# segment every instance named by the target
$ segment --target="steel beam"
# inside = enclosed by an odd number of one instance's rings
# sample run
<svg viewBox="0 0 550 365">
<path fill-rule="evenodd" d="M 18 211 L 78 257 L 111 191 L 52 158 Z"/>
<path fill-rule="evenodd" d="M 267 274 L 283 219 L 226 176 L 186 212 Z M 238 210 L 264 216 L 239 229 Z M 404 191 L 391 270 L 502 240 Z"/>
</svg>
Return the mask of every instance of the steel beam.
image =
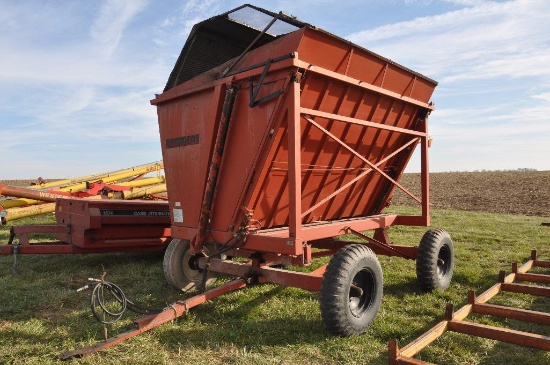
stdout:
<svg viewBox="0 0 550 365">
<path fill-rule="evenodd" d="M 548 325 L 550 325 L 550 313 L 546 313 L 518 308 L 513 308 L 504 306 L 481 303 L 477 303 L 473 305 L 473 313 L 489 315 L 504 318 L 508 318 L 526 322 Z"/>
<path fill-rule="evenodd" d="M 477 323 L 453 320 L 448 323 L 449 331 L 461 333 L 470 335 L 499 341 L 547 351 L 550 351 L 550 337 L 540 335 L 531 333 L 481 324 Z"/>
</svg>

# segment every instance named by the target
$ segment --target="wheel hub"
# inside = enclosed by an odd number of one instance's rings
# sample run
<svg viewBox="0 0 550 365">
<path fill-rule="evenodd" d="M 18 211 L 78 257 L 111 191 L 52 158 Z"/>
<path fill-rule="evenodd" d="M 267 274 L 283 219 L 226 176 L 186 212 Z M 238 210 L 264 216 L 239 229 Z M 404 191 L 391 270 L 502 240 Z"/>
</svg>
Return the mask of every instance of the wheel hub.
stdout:
<svg viewBox="0 0 550 365">
<path fill-rule="evenodd" d="M 356 317 L 361 317 L 365 311 L 367 311 L 371 304 L 373 299 L 373 294 L 375 286 L 375 280 L 373 274 L 367 270 L 361 270 L 354 277 L 350 286 L 349 295 L 349 308 L 352 314 Z"/>
</svg>

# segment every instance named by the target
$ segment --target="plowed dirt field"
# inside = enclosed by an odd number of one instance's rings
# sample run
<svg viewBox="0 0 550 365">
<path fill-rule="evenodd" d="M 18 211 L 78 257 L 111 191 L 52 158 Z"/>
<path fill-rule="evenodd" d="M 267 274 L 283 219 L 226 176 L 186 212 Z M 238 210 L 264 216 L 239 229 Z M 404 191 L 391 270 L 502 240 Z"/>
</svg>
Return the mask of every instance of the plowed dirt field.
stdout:
<svg viewBox="0 0 550 365">
<path fill-rule="evenodd" d="M 533 172 L 476 172 L 454 173 L 430 173 L 430 189 L 431 206 L 435 208 L 515 214 L 550 217 L 550 171 L 537 171 Z M 420 196 L 420 174 L 404 174 L 400 182 L 412 191 L 415 195 Z M 395 190 L 391 205 L 413 205 L 418 204 L 400 190 Z"/>
<path fill-rule="evenodd" d="M 434 173 L 430 174 L 430 184 L 431 190 L 430 195 L 432 208 L 437 208 L 515 214 L 550 217 L 550 171 L 536 171 L 532 172 L 494 172 Z M 403 175 L 400 181 L 403 185 L 416 195 L 420 197 L 420 174 L 408 173 Z M 396 189 L 392 199 L 391 205 L 417 205 L 416 202 L 398 189 Z M 32 180 L 0 180 L 2 184 L 22 186 L 29 185 Z"/>
</svg>

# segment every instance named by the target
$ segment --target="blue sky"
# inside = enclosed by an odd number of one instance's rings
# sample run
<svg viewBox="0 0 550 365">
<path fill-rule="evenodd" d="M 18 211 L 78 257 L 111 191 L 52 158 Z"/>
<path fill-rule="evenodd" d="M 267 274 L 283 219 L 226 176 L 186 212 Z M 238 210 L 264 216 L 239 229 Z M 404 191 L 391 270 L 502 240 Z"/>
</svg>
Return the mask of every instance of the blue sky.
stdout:
<svg viewBox="0 0 550 365">
<path fill-rule="evenodd" d="M 241 1 L 189 0 L 108 0 L 98 1 L 50 0 L 0 0 L 0 138 L 2 142 L 0 179 L 73 177 L 134 166 L 161 159 L 156 110 L 149 103 L 156 93 L 161 93 L 169 74 L 193 24 L 241 5 Z M 439 81 L 433 100 L 437 108 L 430 117 L 430 133 L 434 139 L 431 153 L 431 171 L 461 171 L 527 168 L 550 171 L 550 7 L 547 0 L 482 1 L 478 0 L 340 0 L 250 1 L 272 11 L 283 11 L 349 40 Z M 414 159 L 408 171 L 419 170 Z"/>
</svg>

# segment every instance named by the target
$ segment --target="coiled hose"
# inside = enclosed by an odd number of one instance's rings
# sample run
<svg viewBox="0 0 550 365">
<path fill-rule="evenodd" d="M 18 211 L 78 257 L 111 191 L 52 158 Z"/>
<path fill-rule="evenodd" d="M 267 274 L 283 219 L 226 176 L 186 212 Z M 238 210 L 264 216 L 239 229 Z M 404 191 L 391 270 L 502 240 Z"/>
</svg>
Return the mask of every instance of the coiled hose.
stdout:
<svg viewBox="0 0 550 365">
<path fill-rule="evenodd" d="M 157 314 L 165 310 L 165 308 L 157 308 L 145 307 L 137 304 L 128 299 L 120 287 L 113 283 L 104 280 L 89 278 L 89 280 L 93 286 L 91 296 L 90 307 L 93 315 L 101 324 L 112 324 L 120 320 L 127 310 L 130 310 L 139 314 Z M 109 308 L 105 300 L 105 293 L 110 294 L 119 304 L 116 310 Z M 77 290 L 78 292 L 89 288 L 91 285 L 87 285 Z"/>
</svg>

